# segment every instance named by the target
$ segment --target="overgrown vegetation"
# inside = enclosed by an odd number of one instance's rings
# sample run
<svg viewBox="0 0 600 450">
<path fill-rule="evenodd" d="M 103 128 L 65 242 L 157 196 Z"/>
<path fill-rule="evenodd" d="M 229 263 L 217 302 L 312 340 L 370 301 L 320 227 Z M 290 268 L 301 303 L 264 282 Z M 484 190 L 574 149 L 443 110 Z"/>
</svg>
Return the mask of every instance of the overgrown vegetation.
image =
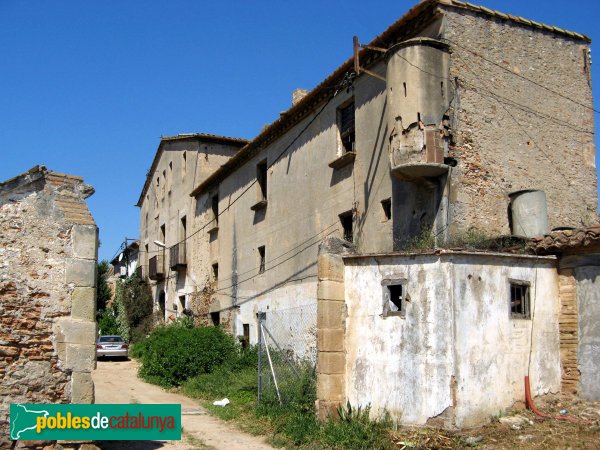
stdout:
<svg viewBox="0 0 600 450">
<path fill-rule="evenodd" d="M 353 408 L 349 405 L 339 411 L 341 419 L 321 423 L 315 415 L 316 383 L 314 367 L 310 364 L 298 364 L 299 375 L 285 380 L 279 385 L 285 400 L 282 406 L 276 396 L 266 393 L 259 404 L 257 400 L 258 384 L 257 374 L 258 362 L 258 350 L 254 345 L 244 349 L 230 336 L 219 327 L 194 327 L 184 321 L 158 328 L 146 339 L 134 344 L 130 354 L 141 359 L 140 376 L 147 381 L 167 387 L 179 386 L 184 395 L 198 399 L 213 414 L 225 420 L 234 420 L 248 433 L 268 435 L 273 444 L 279 447 L 354 449 L 382 449 L 391 448 L 393 443 L 390 437 L 389 420 L 374 421 L 369 418 L 369 408 Z M 213 406 L 213 401 L 228 398 L 231 403 L 225 407 Z M 272 348 L 271 357 L 276 358 L 277 350 Z"/>
<path fill-rule="evenodd" d="M 417 235 L 409 239 L 405 242 L 398 242 L 398 247 L 405 251 L 416 252 L 424 250 L 433 250 L 434 248 L 476 250 L 521 253 L 526 253 L 526 240 L 512 236 L 499 236 L 493 237 L 484 231 L 473 227 L 465 230 L 459 230 L 451 234 L 449 238 L 444 238 L 440 232 L 437 236 L 430 227 L 423 230 Z"/>
<path fill-rule="evenodd" d="M 110 274 L 110 267 L 108 261 L 103 261 L 98 264 L 97 301 L 97 314 L 96 318 L 100 335 L 121 335 L 125 340 L 134 342 L 144 338 L 151 331 L 154 322 L 152 313 L 153 309 L 152 295 L 148 284 L 134 275 L 123 280 L 116 281 L 114 298 L 111 303 L 111 291 L 107 281 Z"/>
<path fill-rule="evenodd" d="M 184 321 L 173 325 L 160 327 L 154 330 L 150 336 L 145 340 L 141 350 L 141 363 L 140 376 L 146 380 L 165 387 L 177 386 L 192 377 L 211 372 L 229 360 L 235 358 L 238 348 L 233 338 L 227 334 L 219 327 L 190 327 Z"/>
</svg>

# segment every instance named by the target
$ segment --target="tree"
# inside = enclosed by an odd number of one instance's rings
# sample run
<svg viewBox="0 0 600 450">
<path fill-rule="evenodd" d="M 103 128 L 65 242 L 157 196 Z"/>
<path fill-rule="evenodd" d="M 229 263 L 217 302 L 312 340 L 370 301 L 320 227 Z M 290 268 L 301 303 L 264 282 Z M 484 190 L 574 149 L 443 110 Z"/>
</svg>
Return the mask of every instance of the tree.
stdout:
<svg viewBox="0 0 600 450">
<path fill-rule="evenodd" d="M 97 266 L 98 273 L 97 282 L 97 309 L 99 313 L 105 310 L 111 298 L 111 291 L 108 285 L 107 280 L 109 275 L 110 267 L 109 262 L 103 259 Z"/>
</svg>

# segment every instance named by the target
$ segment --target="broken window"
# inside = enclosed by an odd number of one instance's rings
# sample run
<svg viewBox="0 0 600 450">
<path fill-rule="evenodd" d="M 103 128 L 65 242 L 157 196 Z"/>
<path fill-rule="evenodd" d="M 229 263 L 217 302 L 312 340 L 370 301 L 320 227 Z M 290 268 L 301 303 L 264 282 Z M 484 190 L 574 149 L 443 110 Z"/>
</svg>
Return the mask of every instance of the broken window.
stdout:
<svg viewBox="0 0 600 450">
<path fill-rule="evenodd" d="M 530 299 L 529 284 L 521 281 L 510 281 L 510 307 L 511 317 L 513 318 L 530 319 Z"/>
<path fill-rule="evenodd" d="M 259 273 L 261 273 L 265 272 L 265 246 L 260 246 L 259 248 L 258 246 L 259 258 Z"/>
<path fill-rule="evenodd" d="M 338 109 L 338 125 L 342 148 L 342 153 L 351 152 L 355 152 L 355 105 L 353 99 L 351 102 L 344 105 Z"/>
<path fill-rule="evenodd" d="M 383 221 L 387 221 L 391 219 L 391 200 L 389 197 L 388 199 L 382 200 L 381 203 L 383 211 Z"/>
<path fill-rule="evenodd" d="M 405 316 L 406 310 L 406 303 L 407 299 L 406 290 L 406 280 L 402 279 L 388 280 L 387 279 L 382 281 L 383 293 L 383 317 L 394 316 Z"/>
<path fill-rule="evenodd" d="M 258 194 L 259 196 L 259 201 L 267 200 L 267 162 L 268 161 L 264 160 L 257 165 L 257 181 L 259 188 Z"/>
<path fill-rule="evenodd" d="M 347 212 L 340 214 L 339 217 L 342 228 L 343 235 L 343 239 L 349 242 L 353 242 L 353 215 L 352 211 L 347 211 Z"/>
</svg>

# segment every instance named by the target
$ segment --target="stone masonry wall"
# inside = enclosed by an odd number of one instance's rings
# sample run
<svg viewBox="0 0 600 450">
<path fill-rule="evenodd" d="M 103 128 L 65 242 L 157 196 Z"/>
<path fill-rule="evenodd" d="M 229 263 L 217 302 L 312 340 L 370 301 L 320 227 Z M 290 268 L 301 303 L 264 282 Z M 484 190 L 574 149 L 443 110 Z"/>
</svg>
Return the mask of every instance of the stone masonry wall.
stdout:
<svg viewBox="0 0 600 450">
<path fill-rule="evenodd" d="M 344 262 L 339 252 L 331 252 L 331 240 L 327 240 L 321 245 L 318 258 L 317 324 L 317 410 L 319 418 L 323 420 L 337 416 L 337 408 L 344 405 L 346 394 L 345 390 L 346 372 L 345 328 L 346 314 L 344 279 Z"/>
<path fill-rule="evenodd" d="M 93 403 L 94 389 L 90 371 L 95 367 L 95 345 L 96 333 L 95 314 L 96 288 L 97 228 L 84 200 L 94 191 L 81 178 L 53 173 L 42 167 L 37 167 L 24 174 L 0 184 L 0 442 L 1 449 L 7 447 L 9 404 L 14 403 Z"/>
<path fill-rule="evenodd" d="M 525 189 L 540 189 L 547 194 L 549 227 L 589 225 L 595 221 L 597 204 L 593 114 L 587 42 L 546 31 L 536 30 L 505 20 L 484 17 L 472 12 L 447 10 L 445 35 L 451 48 L 450 94 L 457 106 L 453 119 L 456 145 L 450 147 L 449 156 L 456 158 L 458 163 L 451 176 L 451 228 L 466 229 L 472 226 L 492 234 L 509 234 L 508 212 L 509 193 Z"/>
</svg>

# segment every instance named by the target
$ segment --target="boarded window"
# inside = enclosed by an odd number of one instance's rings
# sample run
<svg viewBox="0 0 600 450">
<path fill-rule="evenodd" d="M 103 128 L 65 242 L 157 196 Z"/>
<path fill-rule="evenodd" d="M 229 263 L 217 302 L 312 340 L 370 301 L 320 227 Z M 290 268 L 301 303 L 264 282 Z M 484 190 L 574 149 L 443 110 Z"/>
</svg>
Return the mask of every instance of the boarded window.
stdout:
<svg viewBox="0 0 600 450">
<path fill-rule="evenodd" d="M 338 109 L 338 125 L 343 152 L 355 152 L 355 107 L 354 100 Z"/>
<path fill-rule="evenodd" d="M 530 318 L 530 287 L 528 283 L 519 281 L 510 281 L 510 307 L 511 317 L 515 318 L 528 319 Z"/>
</svg>

